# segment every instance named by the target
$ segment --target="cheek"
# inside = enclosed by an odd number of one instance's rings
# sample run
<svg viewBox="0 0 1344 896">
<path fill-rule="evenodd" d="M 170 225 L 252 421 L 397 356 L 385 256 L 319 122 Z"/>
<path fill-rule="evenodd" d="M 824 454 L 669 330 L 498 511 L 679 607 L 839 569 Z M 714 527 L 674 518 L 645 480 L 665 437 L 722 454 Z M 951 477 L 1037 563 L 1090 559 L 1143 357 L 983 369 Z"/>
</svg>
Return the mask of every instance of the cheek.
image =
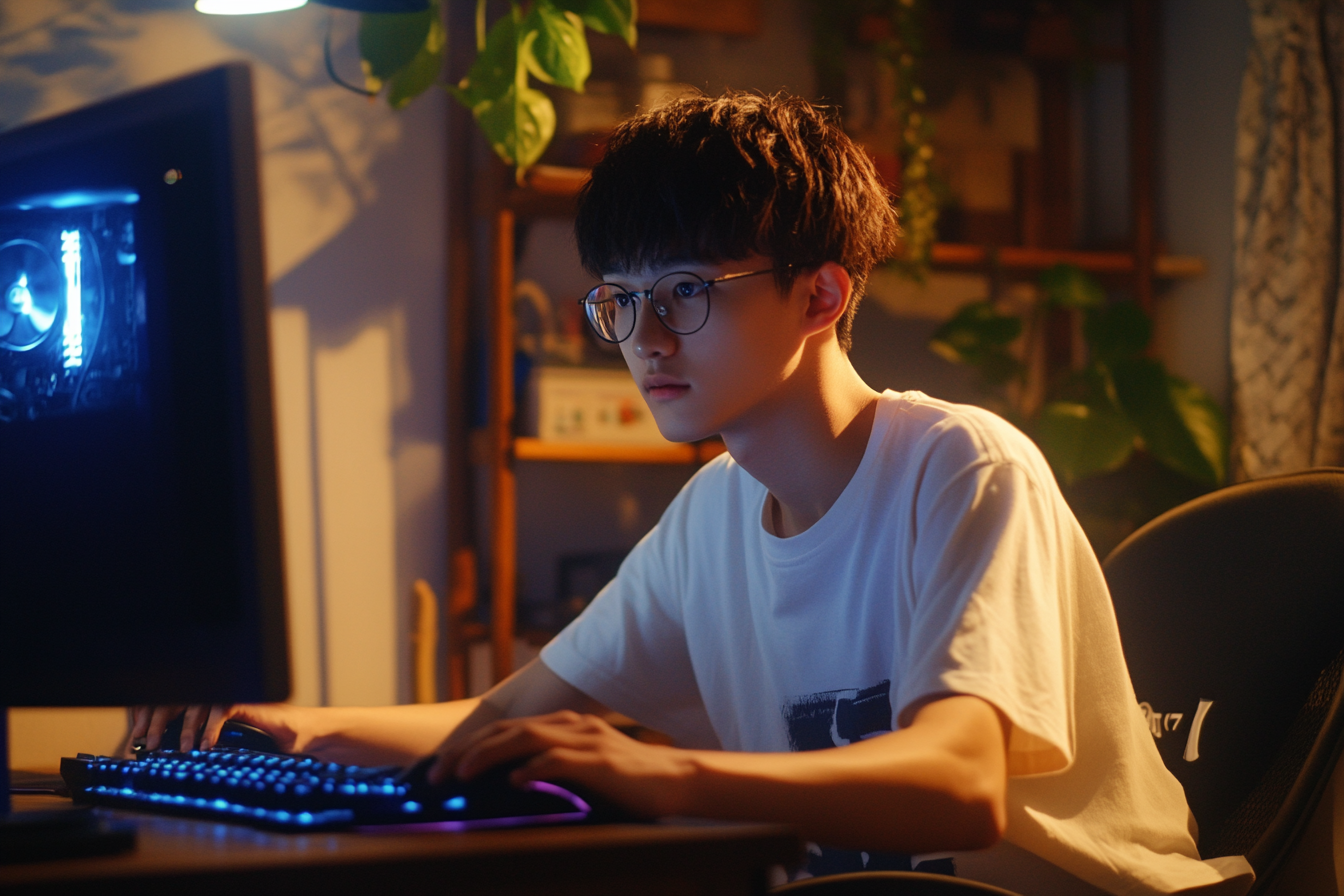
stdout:
<svg viewBox="0 0 1344 896">
<path fill-rule="evenodd" d="M 638 379 L 643 368 L 643 363 L 634 352 L 632 345 L 633 340 L 627 339 L 626 341 L 619 344 L 622 356 L 626 364 L 628 369 L 635 378 Z"/>
</svg>

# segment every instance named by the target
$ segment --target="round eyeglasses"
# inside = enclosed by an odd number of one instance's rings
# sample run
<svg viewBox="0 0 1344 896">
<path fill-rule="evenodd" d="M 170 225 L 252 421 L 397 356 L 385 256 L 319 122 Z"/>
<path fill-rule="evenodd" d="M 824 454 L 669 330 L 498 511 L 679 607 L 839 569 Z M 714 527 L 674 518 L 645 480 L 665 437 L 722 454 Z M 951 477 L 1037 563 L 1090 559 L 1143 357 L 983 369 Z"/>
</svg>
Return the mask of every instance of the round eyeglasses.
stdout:
<svg viewBox="0 0 1344 896">
<path fill-rule="evenodd" d="M 598 337 L 610 343 L 621 343 L 633 333 L 640 299 L 646 299 L 655 311 L 657 320 L 668 330 L 679 335 L 690 335 L 701 329 L 707 321 L 710 311 L 710 286 L 727 281 L 774 272 L 770 269 L 728 274 L 707 281 L 691 272 L 674 272 L 659 278 L 649 290 L 632 291 L 615 284 L 601 283 L 578 301 L 584 308 L 587 320 Z"/>
</svg>

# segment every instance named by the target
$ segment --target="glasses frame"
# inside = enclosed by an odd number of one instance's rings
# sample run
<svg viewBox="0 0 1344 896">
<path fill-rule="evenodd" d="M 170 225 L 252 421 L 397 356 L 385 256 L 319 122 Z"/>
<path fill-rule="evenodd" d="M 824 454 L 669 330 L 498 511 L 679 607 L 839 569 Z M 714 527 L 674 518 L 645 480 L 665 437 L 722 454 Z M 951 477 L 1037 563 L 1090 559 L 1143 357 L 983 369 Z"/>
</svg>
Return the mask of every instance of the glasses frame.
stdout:
<svg viewBox="0 0 1344 896">
<path fill-rule="evenodd" d="M 605 336 L 594 321 L 590 308 L 598 303 L 590 300 L 594 293 L 605 286 L 619 291 L 612 301 L 622 295 L 653 305 L 653 293 L 660 283 L 671 277 L 688 276 L 696 278 L 704 284 L 706 305 L 704 318 L 696 328 L 686 331 L 674 330 L 655 309 L 655 318 L 668 331 L 680 336 L 692 335 L 702 329 L 708 321 L 712 304 L 712 294 L 710 287 L 723 282 L 774 272 L 778 269 L 773 267 L 754 271 L 730 273 L 708 280 L 691 271 L 673 271 L 661 276 L 646 290 L 630 290 L 618 284 L 603 281 L 591 289 L 577 301 L 584 309 L 584 317 L 590 328 L 599 339 L 610 344 L 620 344 L 629 339 L 637 329 L 639 304 L 636 300 L 630 331 L 625 336 L 614 340 Z"/>
</svg>

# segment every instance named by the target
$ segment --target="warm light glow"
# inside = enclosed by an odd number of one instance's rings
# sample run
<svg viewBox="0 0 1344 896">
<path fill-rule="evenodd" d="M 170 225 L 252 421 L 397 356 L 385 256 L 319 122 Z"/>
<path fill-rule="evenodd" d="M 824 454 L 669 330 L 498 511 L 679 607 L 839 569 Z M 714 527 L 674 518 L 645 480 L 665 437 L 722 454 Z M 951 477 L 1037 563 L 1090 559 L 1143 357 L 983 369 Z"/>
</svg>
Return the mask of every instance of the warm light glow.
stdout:
<svg viewBox="0 0 1344 896">
<path fill-rule="evenodd" d="M 274 12 L 298 8 L 306 4 L 307 0 L 196 0 L 195 9 L 202 13 L 220 15 L 241 15 Z"/>
</svg>

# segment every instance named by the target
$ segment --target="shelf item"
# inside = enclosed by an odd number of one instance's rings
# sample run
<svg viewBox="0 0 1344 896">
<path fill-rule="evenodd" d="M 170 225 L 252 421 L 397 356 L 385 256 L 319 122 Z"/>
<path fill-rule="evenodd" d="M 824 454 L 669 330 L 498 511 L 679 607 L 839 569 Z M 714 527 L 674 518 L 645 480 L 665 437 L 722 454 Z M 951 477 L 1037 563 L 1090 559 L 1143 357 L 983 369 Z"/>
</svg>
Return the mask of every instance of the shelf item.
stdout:
<svg viewBox="0 0 1344 896">
<path fill-rule="evenodd" d="M 675 444 L 663 438 L 638 385 L 626 369 L 560 366 L 537 366 L 531 370 L 522 420 L 525 433 L 549 442 L 580 443 L 605 443 L 662 449 L 671 448 Z"/>
</svg>

